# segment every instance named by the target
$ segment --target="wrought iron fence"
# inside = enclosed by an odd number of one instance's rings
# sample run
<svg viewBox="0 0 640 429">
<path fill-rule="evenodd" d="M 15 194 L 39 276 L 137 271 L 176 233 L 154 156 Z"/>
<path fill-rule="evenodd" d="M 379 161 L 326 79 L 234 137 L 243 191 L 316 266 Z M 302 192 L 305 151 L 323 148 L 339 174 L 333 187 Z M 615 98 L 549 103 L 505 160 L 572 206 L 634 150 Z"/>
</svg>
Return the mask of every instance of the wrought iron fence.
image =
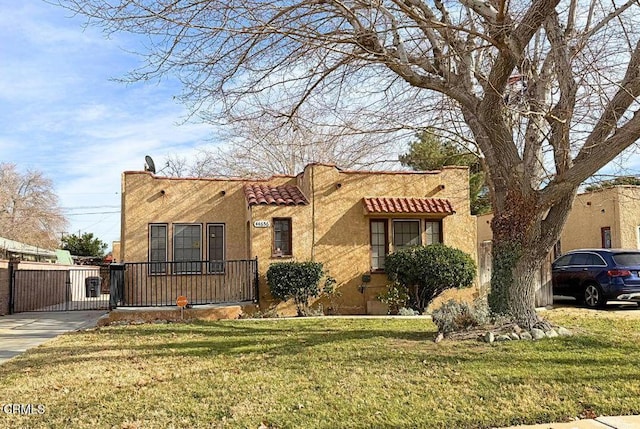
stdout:
<svg viewBox="0 0 640 429">
<path fill-rule="evenodd" d="M 252 301 L 257 301 L 258 277 L 258 261 L 254 260 L 205 261 L 134 262 L 126 263 L 119 266 L 111 266 L 111 307 L 151 307 L 174 306 L 178 296 L 186 296 L 190 305 L 196 305 Z"/>
</svg>

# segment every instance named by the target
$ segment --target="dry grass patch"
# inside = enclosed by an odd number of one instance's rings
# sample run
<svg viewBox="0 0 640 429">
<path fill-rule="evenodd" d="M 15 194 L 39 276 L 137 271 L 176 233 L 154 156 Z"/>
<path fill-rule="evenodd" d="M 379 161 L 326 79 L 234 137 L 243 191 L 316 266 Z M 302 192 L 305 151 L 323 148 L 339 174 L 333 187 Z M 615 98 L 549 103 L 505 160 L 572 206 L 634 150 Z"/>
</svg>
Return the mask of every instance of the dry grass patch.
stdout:
<svg viewBox="0 0 640 429">
<path fill-rule="evenodd" d="M 425 319 L 308 319 L 231 321 L 202 323 L 112 327 L 66 335 L 0 366 L 0 403 L 45 404 L 46 414 L 26 416 L 0 414 L 0 427 L 95 428 L 257 428 L 261 425 L 283 428 L 386 427 L 475 428 L 564 420 L 592 411 L 599 415 L 640 413 L 640 350 L 637 345 L 640 320 L 627 318 L 593 317 L 593 311 L 546 313 L 556 323 L 587 333 L 583 335 L 535 342 L 518 341 L 491 345 L 474 341 L 433 343 L 437 328 Z"/>
</svg>

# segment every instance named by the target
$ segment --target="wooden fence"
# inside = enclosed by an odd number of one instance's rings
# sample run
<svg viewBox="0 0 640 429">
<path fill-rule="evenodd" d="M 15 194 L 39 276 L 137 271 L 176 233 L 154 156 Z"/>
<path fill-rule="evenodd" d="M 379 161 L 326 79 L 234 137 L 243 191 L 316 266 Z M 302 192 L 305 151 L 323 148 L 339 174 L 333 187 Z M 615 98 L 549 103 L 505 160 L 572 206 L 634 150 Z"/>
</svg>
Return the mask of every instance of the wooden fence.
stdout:
<svg viewBox="0 0 640 429">
<path fill-rule="evenodd" d="M 553 298 L 551 274 L 551 265 L 553 261 L 551 252 L 544 261 L 538 275 L 535 280 L 535 303 L 536 307 L 544 307 L 553 305 Z M 491 279 L 492 259 L 492 241 L 485 241 L 479 244 L 478 254 L 479 274 L 479 284 L 481 296 L 485 296 L 489 291 Z"/>
</svg>

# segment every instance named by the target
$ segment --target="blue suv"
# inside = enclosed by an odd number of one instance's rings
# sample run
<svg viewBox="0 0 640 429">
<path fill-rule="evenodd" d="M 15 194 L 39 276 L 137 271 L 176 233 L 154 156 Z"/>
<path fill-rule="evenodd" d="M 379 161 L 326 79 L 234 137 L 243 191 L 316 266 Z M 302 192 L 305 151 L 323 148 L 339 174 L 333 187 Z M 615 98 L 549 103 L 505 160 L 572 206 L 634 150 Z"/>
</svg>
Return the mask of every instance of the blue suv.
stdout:
<svg viewBox="0 0 640 429">
<path fill-rule="evenodd" d="M 610 249 L 581 249 L 569 252 L 555 260 L 552 265 L 553 295 L 573 296 L 580 302 L 591 308 L 603 307 L 610 300 L 640 302 L 640 251 L 636 250 Z"/>
</svg>

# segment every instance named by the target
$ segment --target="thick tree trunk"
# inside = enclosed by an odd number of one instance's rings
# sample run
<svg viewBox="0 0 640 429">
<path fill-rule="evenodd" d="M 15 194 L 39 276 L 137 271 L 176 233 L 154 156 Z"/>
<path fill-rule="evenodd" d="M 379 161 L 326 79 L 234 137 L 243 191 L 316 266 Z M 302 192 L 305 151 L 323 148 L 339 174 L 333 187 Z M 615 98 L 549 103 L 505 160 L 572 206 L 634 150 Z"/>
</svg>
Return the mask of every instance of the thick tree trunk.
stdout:
<svg viewBox="0 0 640 429">
<path fill-rule="evenodd" d="M 513 240 L 494 237 L 492 252 L 493 257 L 492 268 L 491 291 L 489 295 L 489 304 L 494 313 L 509 317 L 521 327 L 530 328 L 541 322 L 535 310 L 535 290 L 536 284 L 535 280 L 545 256 L 537 257 L 540 253 L 544 254 L 535 242 L 527 243 L 518 243 Z"/>
<path fill-rule="evenodd" d="M 535 311 L 535 276 L 547 254 L 549 246 L 556 240 L 541 240 L 543 211 L 538 205 L 536 195 L 532 192 L 525 196 L 517 189 L 509 189 L 495 196 L 492 226 L 493 233 L 491 290 L 488 299 L 492 313 L 507 316 L 523 328 L 531 328 L 540 321 Z"/>
<path fill-rule="evenodd" d="M 539 206 L 534 192 L 528 199 L 512 189 L 504 195 L 503 204 L 494 205 L 494 217 L 492 223 L 493 234 L 491 290 L 489 296 L 489 306 L 494 313 L 506 316 L 525 329 L 544 322 L 535 312 L 535 299 L 536 277 L 549 251 L 558 239 L 569 212 L 575 189 L 569 189 L 549 210 Z"/>
</svg>

